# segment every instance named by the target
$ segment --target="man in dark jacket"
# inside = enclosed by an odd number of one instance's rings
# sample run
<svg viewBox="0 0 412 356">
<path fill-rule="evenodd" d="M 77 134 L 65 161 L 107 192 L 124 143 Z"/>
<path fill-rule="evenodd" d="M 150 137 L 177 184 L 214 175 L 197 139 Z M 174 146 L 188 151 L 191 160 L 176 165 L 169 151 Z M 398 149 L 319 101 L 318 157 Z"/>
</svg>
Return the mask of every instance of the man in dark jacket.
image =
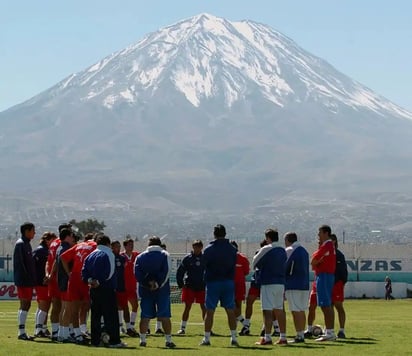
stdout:
<svg viewBox="0 0 412 356">
<path fill-rule="evenodd" d="M 219 224 L 214 227 L 214 236 L 215 240 L 211 242 L 205 249 L 203 255 L 203 261 L 205 269 L 206 295 L 205 299 L 206 303 L 206 313 L 204 323 L 204 337 L 200 345 L 210 346 L 210 338 L 213 322 L 215 310 L 219 301 L 221 306 L 225 308 L 231 333 L 231 346 L 239 346 L 237 341 L 236 332 L 236 324 L 234 294 L 235 290 L 234 281 L 237 253 L 236 249 L 231 245 L 229 240 L 225 238 L 226 232 L 224 225 Z"/>
<path fill-rule="evenodd" d="M 338 249 L 338 243 L 336 235 L 332 233 L 331 238 L 334 244 L 336 252 L 336 261 L 335 280 L 334 285 L 332 291 L 332 302 L 334 306 L 338 313 L 339 327 L 340 327 L 339 331 L 337 335 L 338 338 L 346 338 L 344 327 L 345 329 L 346 315 L 343 305 L 344 297 L 344 287 L 347 281 L 348 277 L 348 273 L 347 266 L 344 254 Z"/>
<path fill-rule="evenodd" d="M 105 328 L 109 337 L 109 347 L 116 348 L 123 348 L 127 344 L 120 342 L 119 321 L 117 309 L 116 292 L 116 288 L 115 257 L 110 246 L 110 238 L 105 235 L 99 235 L 96 239 L 97 247 L 85 260 L 81 273 L 83 281 L 89 284 L 90 288 L 91 312 L 91 344 L 94 346 L 99 346 L 101 337 L 101 317 L 103 317 Z"/>
<path fill-rule="evenodd" d="M 199 240 L 195 240 L 192 245 L 192 252 L 184 257 L 179 266 L 176 273 L 176 279 L 179 288 L 182 288 L 182 302 L 185 303 L 185 308 L 182 315 L 181 327 L 177 334 L 184 335 L 190 310 L 193 303 L 199 303 L 202 313 L 202 319 L 204 319 L 206 310 L 204 305 L 205 301 L 204 267 L 202 263 L 202 255 L 203 243 Z"/>
<path fill-rule="evenodd" d="M 33 337 L 27 335 L 25 328 L 26 321 L 28 312 L 30 308 L 33 295 L 33 289 L 36 284 L 36 276 L 35 263 L 32 254 L 32 248 L 30 242 L 35 237 L 35 228 L 34 224 L 30 222 L 26 222 L 20 226 L 21 238 L 17 240 L 14 250 L 13 259 L 14 282 L 17 287 L 18 296 L 20 303 L 20 307 L 18 311 L 18 326 L 19 330 L 17 339 L 29 341 L 33 340 Z"/>
</svg>

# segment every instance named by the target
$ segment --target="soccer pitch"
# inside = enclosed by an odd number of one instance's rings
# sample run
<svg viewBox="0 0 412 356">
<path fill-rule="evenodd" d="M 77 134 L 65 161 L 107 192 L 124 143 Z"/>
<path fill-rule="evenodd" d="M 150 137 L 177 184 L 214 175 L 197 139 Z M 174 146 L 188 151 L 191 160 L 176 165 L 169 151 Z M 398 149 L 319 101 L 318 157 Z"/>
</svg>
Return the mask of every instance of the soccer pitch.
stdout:
<svg viewBox="0 0 412 356">
<path fill-rule="evenodd" d="M 0 301 L 0 345 L 1 355 L 56 355 L 60 354 L 70 356 L 129 354 L 161 355 L 170 353 L 188 355 L 198 354 L 205 355 L 255 355 L 261 352 L 265 354 L 288 355 L 317 355 L 321 354 L 342 355 L 363 355 L 367 353 L 371 355 L 412 355 L 412 323 L 411 319 L 412 299 L 404 299 L 390 301 L 380 300 L 347 300 L 344 304 L 346 309 L 347 321 L 345 330 L 347 338 L 331 342 L 319 343 L 310 338 L 303 344 L 290 344 L 286 346 L 259 346 L 255 344 L 259 337 L 262 320 L 259 301 L 255 303 L 254 313 L 252 317 L 251 336 L 238 336 L 240 348 L 229 347 L 229 332 L 225 314 L 223 309 L 217 308 L 213 330 L 218 335 L 211 338 L 212 346 L 199 346 L 203 333 L 203 328 L 198 305 L 193 305 L 185 336 L 174 335 L 173 340 L 177 345 L 176 349 L 165 349 L 164 344 L 164 336 L 152 335 L 147 338 L 147 348 L 139 348 L 139 338 L 122 337 L 122 340 L 128 344 L 128 349 L 118 349 L 96 348 L 71 344 L 63 344 L 53 343 L 47 339 L 37 339 L 31 342 L 17 340 L 17 317 L 18 301 Z M 183 308 L 183 304 L 172 304 L 172 311 L 173 332 L 176 333 L 179 328 L 181 315 Z M 33 334 L 34 324 L 34 314 L 37 302 L 33 301 L 26 327 L 29 334 Z M 292 338 L 295 334 L 290 312 L 287 312 L 287 332 L 288 338 Z M 321 311 L 318 307 L 315 323 L 323 325 L 323 316 Z M 151 331 L 155 329 L 154 321 L 151 321 Z"/>
</svg>

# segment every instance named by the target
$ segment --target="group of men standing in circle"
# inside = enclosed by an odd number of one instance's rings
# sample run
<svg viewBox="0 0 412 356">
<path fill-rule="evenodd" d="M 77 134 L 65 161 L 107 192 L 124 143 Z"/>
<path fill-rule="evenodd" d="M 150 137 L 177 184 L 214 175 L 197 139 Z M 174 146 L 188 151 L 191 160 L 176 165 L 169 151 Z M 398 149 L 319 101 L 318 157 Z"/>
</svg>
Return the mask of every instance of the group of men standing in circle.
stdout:
<svg viewBox="0 0 412 356">
<path fill-rule="evenodd" d="M 19 340 L 32 340 L 24 327 L 35 288 L 38 303 L 35 337 L 49 336 L 54 341 L 102 346 L 102 341 L 109 347 L 120 348 L 127 346 L 120 338 L 121 331 L 132 337 L 140 337 L 140 347 L 146 347 L 150 319 L 157 318 L 156 331 L 165 335 L 165 346 L 172 349 L 176 346 L 172 339 L 170 288 L 171 259 L 159 237 L 152 236 L 145 251 L 139 253 L 133 249 L 133 240 L 123 241 L 124 253 L 120 252 L 122 244 L 101 233 L 86 235 L 84 241 L 78 243 L 69 223 L 60 225 L 58 238 L 54 233 L 44 233 L 39 246 L 33 252 L 30 243 L 36 233 L 33 223 L 26 223 L 21 226 L 22 237 L 16 242 L 14 253 L 14 280 L 17 287 L 20 306 L 18 313 Z M 203 244 L 199 239 L 193 242 L 193 251 L 181 260 L 175 279 L 182 290 L 182 301 L 185 305 L 178 334 L 185 335 L 192 303 L 200 303 L 204 325 L 204 336 L 199 345 L 210 346 L 215 311 L 219 303 L 226 311 L 230 333 L 230 345 L 239 346 L 237 335 L 237 323 L 241 321 L 240 335 L 249 335 L 254 300 L 260 297 L 263 314 L 263 327 L 258 345 L 272 345 L 272 335 L 280 336 L 275 344 L 284 345 L 290 342 L 299 343 L 312 336 L 315 305 L 321 306 L 325 321 L 325 330 L 315 341 L 331 341 L 336 339 L 334 331 L 334 306 L 338 312 L 340 328 L 337 337 L 344 337 L 345 312 L 342 305 L 347 274 L 346 263 L 343 255 L 337 248 L 337 240 L 328 225 L 322 225 L 318 231 L 319 247 L 310 258 L 305 248 L 300 244 L 296 233 L 290 231 L 284 235 L 284 246 L 280 243 L 278 231 L 274 229 L 267 229 L 261 247 L 256 253 L 251 264 L 253 272 L 251 287 L 246 297 L 245 277 L 249 274 L 249 262 L 246 256 L 239 252 L 236 242 L 226 238 L 226 228 L 218 223 L 213 230 L 214 239 L 203 249 Z M 286 340 L 286 316 L 284 306 L 285 297 L 292 313 L 296 334 L 293 340 Z M 311 265 L 315 276 L 310 296 L 308 326 L 305 331 L 309 297 L 309 269 Z M 140 301 L 140 317 L 139 332 L 135 329 L 139 297 Z M 91 335 L 87 334 L 86 322 L 90 306 Z M 49 313 L 52 329 L 51 335 L 45 325 Z M 241 304 L 246 299 L 245 318 L 241 312 Z M 102 339 L 102 333 L 107 335 L 107 340 Z M 274 325 L 275 333 L 270 333 Z"/>
</svg>

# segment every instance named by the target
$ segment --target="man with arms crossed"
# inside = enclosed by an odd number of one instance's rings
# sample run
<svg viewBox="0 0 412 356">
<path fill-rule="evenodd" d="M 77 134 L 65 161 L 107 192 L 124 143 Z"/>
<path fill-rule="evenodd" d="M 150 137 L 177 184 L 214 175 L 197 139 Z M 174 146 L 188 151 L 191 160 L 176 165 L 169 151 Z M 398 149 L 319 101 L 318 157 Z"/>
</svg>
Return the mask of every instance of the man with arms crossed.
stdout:
<svg viewBox="0 0 412 356">
<path fill-rule="evenodd" d="M 326 328 L 325 333 L 315 340 L 320 342 L 327 341 L 334 341 L 336 338 L 334 331 L 334 314 L 332 302 L 332 292 L 335 276 L 334 277 L 336 266 L 336 256 L 334 244 L 331 238 L 331 228 L 327 225 L 322 225 L 318 230 L 319 247 L 312 256 L 311 263 L 312 269 L 314 270 L 316 277 L 317 303 L 321 308 L 324 315 L 325 327 Z"/>
</svg>

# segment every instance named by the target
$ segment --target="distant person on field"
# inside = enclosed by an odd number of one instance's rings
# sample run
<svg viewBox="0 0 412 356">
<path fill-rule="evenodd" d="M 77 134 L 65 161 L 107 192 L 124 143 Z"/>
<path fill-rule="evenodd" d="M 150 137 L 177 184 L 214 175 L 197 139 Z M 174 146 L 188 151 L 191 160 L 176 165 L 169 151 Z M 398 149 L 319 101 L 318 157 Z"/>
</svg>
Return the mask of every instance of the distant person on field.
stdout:
<svg viewBox="0 0 412 356">
<path fill-rule="evenodd" d="M 390 276 L 386 276 L 385 281 L 385 300 L 390 300 L 394 299 L 392 295 L 392 283 L 390 278 L 388 277 Z"/>
<path fill-rule="evenodd" d="M 336 254 L 334 244 L 331 238 L 331 228 L 327 225 L 322 225 L 318 231 L 318 236 L 319 248 L 312 254 L 311 265 L 315 273 L 316 277 L 317 303 L 321 308 L 324 315 L 325 327 L 326 329 L 323 335 L 316 339 L 316 341 L 332 341 L 336 339 L 334 331 L 334 312 L 332 302 L 332 291 L 335 279 L 336 261 Z"/>
<path fill-rule="evenodd" d="M 286 272 L 285 295 L 289 305 L 289 308 L 292 313 L 294 323 L 296 332 L 297 333 L 293 341 L 296 343 L 303 343 L 304 339 L 305 325 L 306 321 L 305 312 L 308 307 L 309 285 L 309 255 L 305 248 L 298 242 L 297 234 L 294 232 L 287 232 L 284 236 L 287 257 L 286 266 Z"/>
<path fill-rule="evenodd" d="M 32 341 L 33 337 L 26 334 L 25 326 L 27 317 L 33 295 L 33 289 L 36 284 L 36 273 L 35 262 L 32 253 L 32 248 L 30 242 L 35 237 L 35 228 L 34 224 L 30 222 L 26 222 L 20 226 L 21 237 L 17 241 L 14 248 L 13 259 L 14 282 L 17 287 L 17 291 L 20 304 L 18 312 L 18 340 Z"/>
<path fill-rule="evenodd" d="M 235 303 L 234 299 L 235 287 L 234 282 L 236 263 L 236 250 L 225 237 L 227 232 L 223 225 L 219 224 L 214 227 L 214 240 L 205 249 L 203 255 L 203 261 L 205 268 L 206 296 L 205 299 L 206 313 L 204 323 L 204 337 L 199 345 L 206 346 L 210 345 L 210 337 L 213 324 L 215 311 L 219 301 L 221 306 L 225 308 L 231 335 L 231 346 L 239 346 L 237 341 L 236 330 Z"/>
<path fill-rule="evenodd" d="M 202 320 L 204 320 L 206 311 L 205 306 L 205 292 L 204 271 L 204 267 L 202 263 L 202 257 L 203 243 L 199 240 L 195 240 L 192 244 L 192 252 L 183 258 L 176 272 L 176 279 L 178 287 L 182 289 L 181 299 L 185 306 L 182 316 L 181 325 L 177 334 L 184 335 L 185 333 L 190 311 L 193 303 L 198 303 L 200 306 L 202 314 Z"/>
<path fill-rule="evenodd" d="M 336 254 L 336 263 L 335 280 L 332 292 L 332 302 L 334 306 L 338 313 L 339 327 L 339 331 L 337 335 L 338 338 L 346 338 L 345 331 L 346 314 L 343 306 L 344 298 L 344 287 L 347 282 L 348 278 L 348 273 L 347 266 L 344 254 L 338 249 L 338 243 L 336 235 L 332 233 L 331 238 L 334 243 Z"/>
</svg>

